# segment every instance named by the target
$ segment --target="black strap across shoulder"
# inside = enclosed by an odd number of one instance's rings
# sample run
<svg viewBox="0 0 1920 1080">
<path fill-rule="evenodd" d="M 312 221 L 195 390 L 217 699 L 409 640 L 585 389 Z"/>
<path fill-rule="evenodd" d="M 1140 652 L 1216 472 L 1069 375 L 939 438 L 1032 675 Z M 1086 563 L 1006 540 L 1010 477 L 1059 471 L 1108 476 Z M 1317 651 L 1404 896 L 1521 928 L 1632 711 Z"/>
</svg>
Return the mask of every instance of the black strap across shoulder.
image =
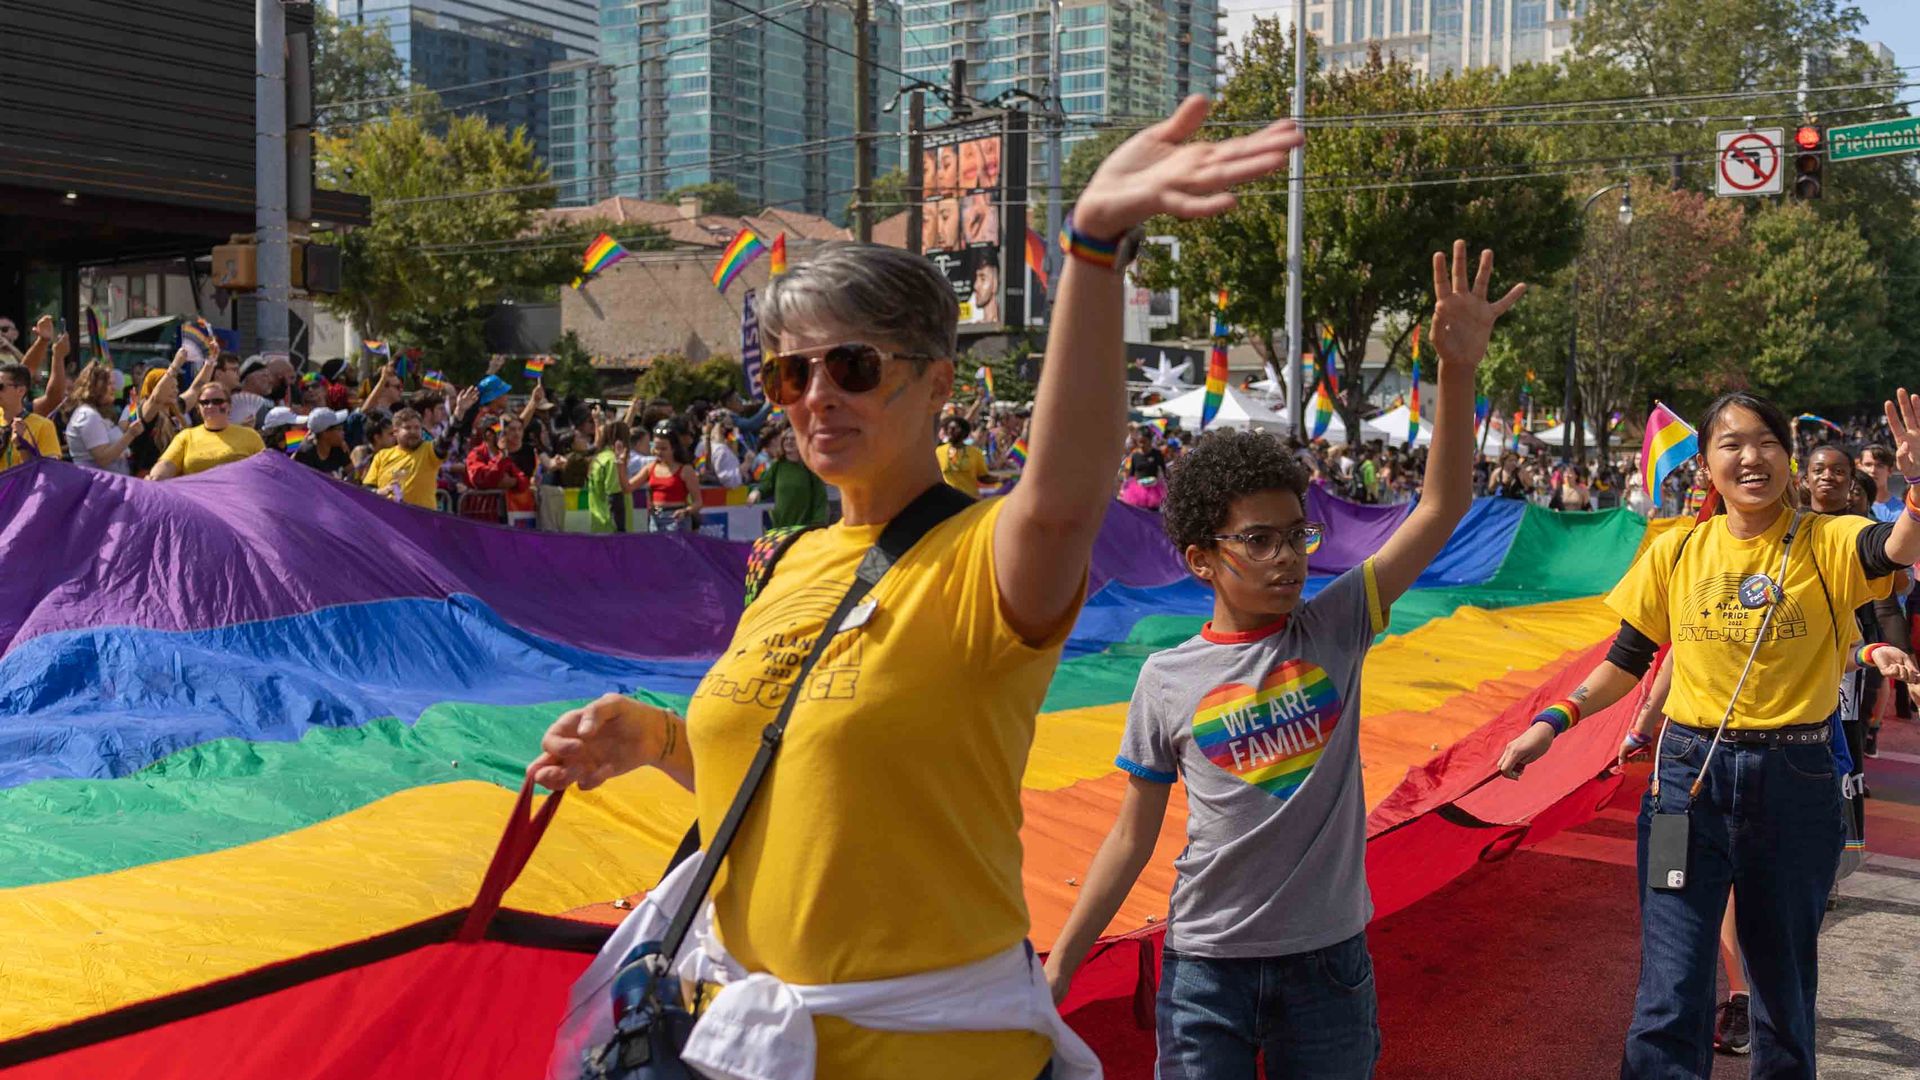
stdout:
<svg viewBox="0 0 1920 1080">
<path fill-rule="evenodd" d="M 661 941 L 661 954 L 669 959 L 676 956 L 692 923 L 707 896 L 720 867 L 775 758 L 787 726 L 812 670 L 851 612 L 866 598 L 888 570 L 932 529 L 974 503 L 973 499 L 943 482 L 930 487 L 891 520 L 857 566 L 854 583 L 822 627 L 782 701 L 775 719 L 763 729 L 760 745 L 729 808 L 712 839 L 705 858 Z M 692 852 L 684 841 L 674 864 Z M 697 832 L 688 837 L 697 848 Z"/>
</svg>

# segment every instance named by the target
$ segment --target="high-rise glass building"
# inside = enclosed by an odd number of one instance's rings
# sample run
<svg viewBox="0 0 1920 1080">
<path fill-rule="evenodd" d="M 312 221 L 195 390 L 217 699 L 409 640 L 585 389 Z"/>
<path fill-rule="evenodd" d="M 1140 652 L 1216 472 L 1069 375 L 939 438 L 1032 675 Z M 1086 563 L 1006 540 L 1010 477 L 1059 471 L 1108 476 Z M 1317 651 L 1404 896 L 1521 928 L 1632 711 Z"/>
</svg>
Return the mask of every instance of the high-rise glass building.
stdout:
<svg viewBox="0 0 1920 1080">
<path fill-rule="evenodd" d="M 492 123 L 524 127 L 537 152 L 554 165 L 558 179 L 565 151 L 557 148 L 583 136 L 584 132 L 554 130 L 551 86 L 571 85 L 582 79 L 581 68 L 598 53 L 597 0 L 331 0 L 335 12 L 348 23 L 384 25 L 414 84 L 441 92 L 449 108 L 485 115 Z"/>
<path fill-rule="evenodd" d="M 1218 59 L 1222 20 L 1219 0 L 1065 0 L 1061 5 L 1061 99 L 1070 119 L 1064 150 L 1092 135 L 1092 126 L 1104 121 L 1143 122 L 1163 116 L 1188 92 L 1213 92 L 1220 71 Z M 1012 88 L 1044 97 L 1049 74 L 1049 36 L 1053 31 L 1052 0 L 904 0 L 903 65 L 907 76 L 947 88 L 953 59 L 967 60 L 966 94 L 986 101 Z M 1032 182 L 1041 183 L 1048 169 L 1046 140 L 1034 137 L 1030 157 Z M 942 122 L 949 117 L 944 105 L 928 100 L 928 123 Z"/>
<path fill-rule="evenodd" d="M 871 0 L 868 31 L 870 66 L 861 74 L 855 59 L 857 41 L 852 0 L 600 0 L 600 53 L 608 81 L 607 140 L 587 139 L 592 190 L 655 199 L 688 184 L 729 182 L 754 206 L 794 209 L 842 220 L 854 188 L 855 79 L 866 77 L 871 95 L 870 128 L 880 130 L 884 107 L 900 87 L 900 8 L 891 0 Z M 899 163 L 902 151 L 897 137 L 875 140 L 875 175 Z"/>
<path fill-rule="evenodd" d="M 1423 73 L 1437 74 L 1486 67 L 1507 71 L 1517 64 L 1554 62 L 1571 48 L 1574 23 L 1585 14 L 1588 0 L 1307 0 L 1307 28 L 1318 39 L 1322 63 L 1335 69 L 1364 65 L 1372 45 L 1409 62 Z"/>
</svg>

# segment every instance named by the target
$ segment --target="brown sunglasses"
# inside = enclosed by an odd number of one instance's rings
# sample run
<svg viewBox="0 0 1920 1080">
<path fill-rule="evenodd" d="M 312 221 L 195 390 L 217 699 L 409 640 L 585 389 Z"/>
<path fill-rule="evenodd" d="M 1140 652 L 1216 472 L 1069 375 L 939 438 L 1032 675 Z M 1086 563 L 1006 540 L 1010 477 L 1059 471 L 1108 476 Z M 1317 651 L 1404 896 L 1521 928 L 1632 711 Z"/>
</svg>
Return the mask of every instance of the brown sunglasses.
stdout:
<svg viewBox="0 0 1920 1080">
<path fill-rule="evenodd" d="M 799 400 L 807 392 L 813 364 L 819 363 L 836 386 L 845 393 L 858 394 L 870 392 L 880 384 L 884 362 L 889 359 L 928 362 L 938 358 L 927 354 L 887 352 L 871 345 L 856 342 L 833 345 L 822 349 L 773 356 L 769 358 L 764 375 L 766 398 L 776 406 L 788 406 Z"/>
</svg>

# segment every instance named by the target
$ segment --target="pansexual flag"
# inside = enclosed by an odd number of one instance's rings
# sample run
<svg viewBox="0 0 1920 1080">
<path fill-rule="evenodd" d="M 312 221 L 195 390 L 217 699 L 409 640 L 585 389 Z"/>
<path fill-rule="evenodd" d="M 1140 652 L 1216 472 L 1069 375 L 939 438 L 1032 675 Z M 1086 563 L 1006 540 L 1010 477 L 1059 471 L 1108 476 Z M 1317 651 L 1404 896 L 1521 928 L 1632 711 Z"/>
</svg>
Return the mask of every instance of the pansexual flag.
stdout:
<svg viewBox="0 0 1920 1080">
<path fill-rule="evenodd" d="M 785 233 L 781 232 L 775 239 L 770 249 L 770 276 L 778 276 L 786 272 L 788 268 L 786 242 Z"/>
<path fill-rule="evenodd" d="M 1038 233 L 1029 226 L 1026 231 L 1025 250 L 1025 258 L 1026 266 L 1043 289 L 1050 291 L 1050 284 L 1045 268 L 1045 245 Z"/>
<path fill-rule="evenodd" d="M 1213 342 L 1209 357 L 1202 413 L 1199 428 L 1203 432 L 1218 412 L 1224 397 L 1228 374 L 1228 363 L 1226 340 L 1229 328 L 1225 320 L 1224 311 L 1227 301 L 1227 293 L 1223 290 L 1217 295 L 1212 330 Z"/>
<path fill-rule="evenodd" d="M 753 260 L 767 252 L 767 247 L 751 229 L 742 228 L 725 249 L 712 274 L 712 282 L 723 293 Z"/>
<path fill-rule="evenodd" d="M 601 233 L 586 249 L 583 255 L 581 273 L 572 280 L 571 287 L 577 290 L 590 278 L 626 257 L 630 253 L 606 233 Z"/>
<path fill-rule="evenodd" d="M 551 362 L 551 357 L 543 355 L 530 357 L 525 361 L 524 372 L 525 377 L 539 381 L 542 377 L 544 372 Z"/>
<path fill-rule="evenodd" d="M 1642 454 L 1643 479 L 1649 496 L 1657 499 L 1661 485 L 1669 474 L 1699 452 L 1697 432 L 1657 399 L 1646 423 Z"/>
</svg>

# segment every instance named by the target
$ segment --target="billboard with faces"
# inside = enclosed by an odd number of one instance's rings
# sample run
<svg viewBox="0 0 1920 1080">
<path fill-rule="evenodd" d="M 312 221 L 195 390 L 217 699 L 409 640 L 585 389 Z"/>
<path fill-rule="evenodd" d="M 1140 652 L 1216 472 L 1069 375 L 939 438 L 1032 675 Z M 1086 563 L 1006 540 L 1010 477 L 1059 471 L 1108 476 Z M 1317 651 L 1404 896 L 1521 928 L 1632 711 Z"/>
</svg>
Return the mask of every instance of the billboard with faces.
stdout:
<svg viewBox="0 0 1920 1080">
<path fill-rule="evenodd" d="M 1024 274 L 1007 281 L 1005 252 L 1014 252 L 1014 270 L 1024 266 L 1026 119 L 1023 113 L 1004 113 L 922 132 L 915 150 L 922 196 L 919 208 L 918 246 L 946 275 L 959 302 L 962 332 L 1000 330 L 1009 324 L 1008 312 L 1024 312 Z"/>
</svg>

